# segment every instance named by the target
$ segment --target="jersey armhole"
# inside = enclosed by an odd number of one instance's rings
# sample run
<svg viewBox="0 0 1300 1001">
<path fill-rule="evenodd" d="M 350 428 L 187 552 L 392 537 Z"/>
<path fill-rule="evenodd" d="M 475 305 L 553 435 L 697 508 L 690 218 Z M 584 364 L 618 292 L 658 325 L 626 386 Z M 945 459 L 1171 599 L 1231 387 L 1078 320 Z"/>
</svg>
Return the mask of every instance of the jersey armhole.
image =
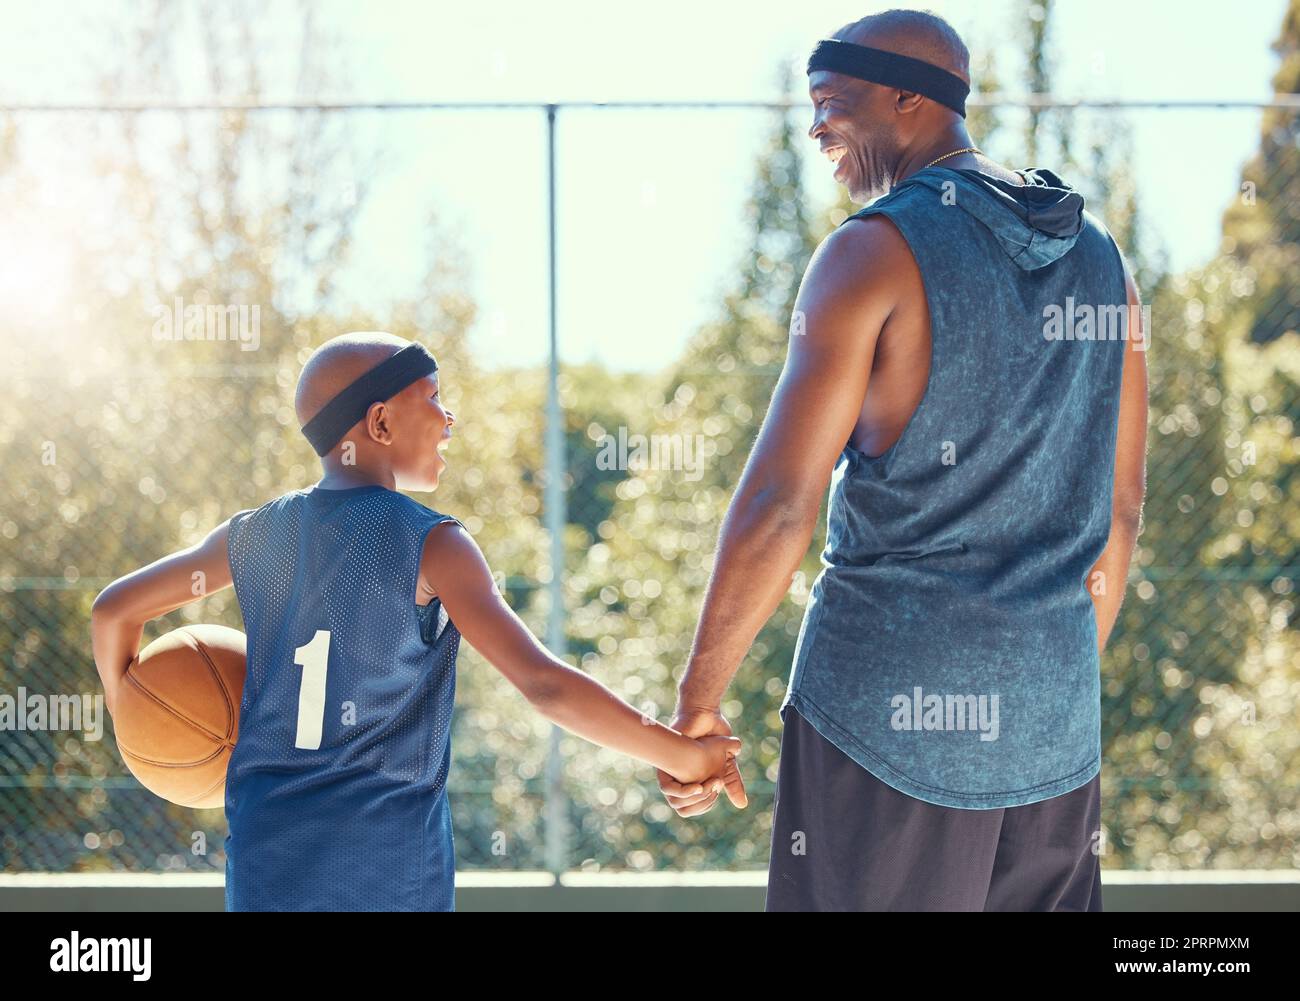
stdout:
<svg viewBox="0 0 1300 1001">
<path fill-rule="evenodd" d="M 432 531 L 440 526 L 451 523 L 459 526 L 464 529 L 464 523 L 454 516 L 433 512 L 434 516 L 421 536 L 419 546 L 419 553 L 416 560 L 415 579 L 414 586 L 411 592 L 418 598 L 420 594 L 420 577 L 422 568 L 424 548 Z M 417 607 L 426 607 L 416 601 Z M 433 600 L 437 600 L 436 593 Z"/>
<path fill-rule="evenodd" d="M 445 614 L 440 597 L 436 593 L 430 602 L 423 604 L 415 603 L 417 625 L 421 640 L 427 645 L 434 645 L 446 629 L 438 630 L 438 624 Z M 421 537 L 419 551 L 416 562 L 414 592 L 417 598 L 420 593 L 420 578 L 423 560 L 423 551 L 431 532 L 442 525 L 453 523 L 464 529 L 463 523 L 454 516 L 436 513 Z M 447 625 L 451 624 L 448 616 Z"/>
<path fill-rule="evenodd" d="M 227 538 L 226 555 L 232 583 L 238 604 L 239 596 L 236 548 L 237 541 L 241 538 L 245 522 L 257 509 L 243 509 L 230 516 L 227 521 Z"/>
</svg>

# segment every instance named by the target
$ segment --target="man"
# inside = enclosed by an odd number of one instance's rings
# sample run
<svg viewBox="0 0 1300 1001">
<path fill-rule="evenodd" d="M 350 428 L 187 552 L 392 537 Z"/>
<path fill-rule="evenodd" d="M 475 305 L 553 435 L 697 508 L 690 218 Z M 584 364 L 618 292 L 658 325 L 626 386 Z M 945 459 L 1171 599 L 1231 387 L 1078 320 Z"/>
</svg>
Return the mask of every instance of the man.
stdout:
<svg viewBox="0 0 1300 1001">
<path fill-rule="evenodd" d="M 827 543 L 798 641 L 786 700 L 767 899 L 768 910 L 1099 910 L 1100 653 L 1117 618 L 1145 491 L 1146 369 L 1137 290 L 1113 241 L 1076 193 L 1048 170 L 1009 171 L 978 152 L 963 123 L 969 78 L 967 49 L 946 21 L 916 11 L 891 11 L 859 20 L 817 46 L 808 65 L 814 117 L 810 132 L 856 203 L 875 201 L 832 232 L 814 254 L 800 288 L 786 365 L 726 518 L 673 725 L 689 735 L 731 733 L 720 700 L 761 627 L 782 600 L 811 539 L 822 498 L 830 485 Z M 747 800 L 733 763 L 695 795 L 661 774 L 660 785 L 679 815 L 694 816 L 711 809 L 721 787 L 738 807 Z"/>
</svg>

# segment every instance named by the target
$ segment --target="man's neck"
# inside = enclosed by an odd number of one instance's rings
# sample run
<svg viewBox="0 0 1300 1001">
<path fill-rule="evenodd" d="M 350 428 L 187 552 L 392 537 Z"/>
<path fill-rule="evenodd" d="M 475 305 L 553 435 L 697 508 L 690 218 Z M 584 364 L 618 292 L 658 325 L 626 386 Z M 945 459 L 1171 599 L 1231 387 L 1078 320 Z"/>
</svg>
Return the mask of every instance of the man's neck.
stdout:
<svg viewBox="0 0 1300 1001">
<path fill-rule="evenodd" d="M 941 134 L 904 155 L 894 179 L 895 186 L 913 174 L 923 169 L 936 159 L 954 151 L 975 146 L 963 125 L 956 125 L 946 130 Z M 954 169 L 979 169 L 980 163 L 972 152 L 965 152 L 942 159 L 942 165 Z"/>
</svg>

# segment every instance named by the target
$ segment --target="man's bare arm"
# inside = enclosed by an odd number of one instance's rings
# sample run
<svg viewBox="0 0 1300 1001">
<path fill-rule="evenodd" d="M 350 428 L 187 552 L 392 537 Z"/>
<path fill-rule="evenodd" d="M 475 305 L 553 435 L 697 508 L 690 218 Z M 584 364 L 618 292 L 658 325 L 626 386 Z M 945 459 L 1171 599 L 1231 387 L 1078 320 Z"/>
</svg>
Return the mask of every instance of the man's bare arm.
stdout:
<svg viewBox="0 0 1300 1001">
<path fill-rule="evenodd" d="M 823 242 L 811 260 L 798 295 L 796 311 L 803 313 L 803 333 L 791 336 L 786 361 L 760 432 L 724 520 L 688 666 L 679 688 L 679 713 L 717 710 L 728 685 L 758 633 L 788 591 L 793 572 L 806 554 L 835 462 L 849 440 L 862 409 L 878 338 L 895 304 L 899 269 L 915 266 L 900 234 L 887 221 L 875 216 L 838 228 Z"/>
<path fill-rule="evenodd" d="M 1099 650 L 1104 649 L 1118 616 L 1125 592 L 1128 572 L 1137 537 L 1145 493 L 1148 402 L 1146 355 L 1149 332 L 1142 328 L 1140 317 L 1140 295 L 1126 265 L 1125 274 L 1130 315 L 1137 323 L 1140 333 L 1136 338 L 1130 328 L 1130 341 L 1125 344 L 1115 461 L 1111 530 L 1106 546 L 1088 577 L 1087 585 L 1095 607 Z"/>
</svg>

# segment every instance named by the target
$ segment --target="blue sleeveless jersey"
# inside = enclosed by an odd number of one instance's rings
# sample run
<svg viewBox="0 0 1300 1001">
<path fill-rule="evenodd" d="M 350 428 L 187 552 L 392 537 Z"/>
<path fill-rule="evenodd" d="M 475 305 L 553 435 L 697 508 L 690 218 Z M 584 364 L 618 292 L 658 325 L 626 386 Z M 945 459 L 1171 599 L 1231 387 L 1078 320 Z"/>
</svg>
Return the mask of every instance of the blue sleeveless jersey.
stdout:
<svg viewBox="0 0 1300 1001">
<path fill-rule="evenodd" d="M 451 519 L 380 485 L 341 490 L 302 489 L 230 518 L 229 562 L 247 636 L 247 673 L 241 701 L 239 735 L 229 764 L 226 791 L 226 905 L 228 910 L 452 910 L 454 906 L 454 850 L 446 787 L 459 634 L 437 600 L 422 608 L 414 601 L 423 542 L 431 527 Z"/>
<path fill-rule="evenodd" d="M 823 567 L 810 593 L 782 715 L 791 704 L 829 740 L 886 784 L 920 800 L 952 808 L 987 809 L 1029 804 L 1065 793 L 1089 782 L 1100 769 L 1100 684 L 1095 613 L 1087 576 L 1107 543 L 1110 528 L 1120 383 L 1125 349 L 1127 293 L 1120 254 L 1103 225 L 1084 210 L 1082 197 L 1049 171 L 1028 171 L 1024 187 L 974 171 L 936 167 L 919 171 L 852 218 L 884 215 L 906 239 L 921 273 L 929 308 L 932 350 L 929 385 L 897 443 L 875 458 L 847 443 L 832 474 Z"/>
</svg>

